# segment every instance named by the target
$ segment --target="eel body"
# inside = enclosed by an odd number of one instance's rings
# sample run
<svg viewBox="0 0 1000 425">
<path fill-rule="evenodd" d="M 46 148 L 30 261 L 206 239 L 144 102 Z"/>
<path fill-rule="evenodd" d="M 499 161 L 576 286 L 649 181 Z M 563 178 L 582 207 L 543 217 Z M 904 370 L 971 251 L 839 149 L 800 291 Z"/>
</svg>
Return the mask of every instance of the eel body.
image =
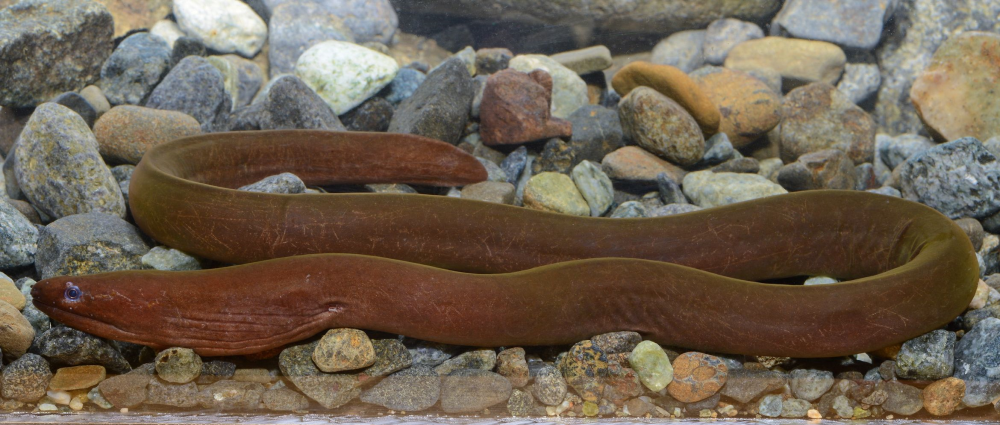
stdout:
<svg viewBox="0 0 1000 425">
<path fill-rule="evenodd" d="M 248 264 L 195 272 L 126 271 L 48 279 L 33 287 L 34 304 L 56 320 L 100 336 L 159 347 L 185 346 L 205 355 L 230 355 L 260 352 L 308 337 L 328 328 L 349 327 L 390 332 L 438 342 L 480 346 L 569 344 L 608 331 L 634 330 L 662 344 L 714 352 L 797 357 L 827 357 L 869 351 L 918 336 L 949 322 L 968 306 L 980 274 L 973 247 L 958 225 L 929 207 L 896 198 L 854 191 L 810 191 L 777 196 L 669 217 L 634 219 L 585 218 L 441 196 L 376 194 L 263 194 L 230 189 L 279 172 L 293 172 L 310 184 L 377 182 L 460 185 L 486 178 L 477 160 L 446 144 L 403 135 L 284 131 L 213 134 L 179 140 L 150 149 L 133 174 L 129 200 L 136 223 L 149 235 L 175 248 L 218 261 Z M 760 281 L 807 275 L 827 275 L 846 280 L 836 284 L 812 286 L 765 284 Z"/>
</svg>

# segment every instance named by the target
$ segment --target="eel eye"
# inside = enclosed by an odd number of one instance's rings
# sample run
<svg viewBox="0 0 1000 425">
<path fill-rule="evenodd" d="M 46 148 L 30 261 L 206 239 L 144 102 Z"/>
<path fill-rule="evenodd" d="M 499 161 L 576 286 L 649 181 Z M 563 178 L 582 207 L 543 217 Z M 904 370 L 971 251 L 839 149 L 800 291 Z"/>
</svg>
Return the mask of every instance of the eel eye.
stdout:
<svg viewBox="0 0 1000 425">
<path fill-rule="evenodd" d="M 67 283 L 67 287 L 64 294 L 65 298 L 70 301 L 78 301 L 82 294 L 82 290 L 75 285 L 71 283 Z"/>
</svg>

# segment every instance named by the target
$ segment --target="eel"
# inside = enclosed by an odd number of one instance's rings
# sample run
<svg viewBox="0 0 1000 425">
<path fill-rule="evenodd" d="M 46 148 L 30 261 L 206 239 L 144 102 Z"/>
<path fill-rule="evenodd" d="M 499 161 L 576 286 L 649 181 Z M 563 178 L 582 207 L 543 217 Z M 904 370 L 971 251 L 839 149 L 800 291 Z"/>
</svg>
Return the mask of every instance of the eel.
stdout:
<svg viewBox="0 0 1000 425">
<path fill-rule="evenodd" d="M 795 357 L 829 357 L 871 351 L 921 335 L 947 323 L 966 310 L 978 283 L 979 266 L 970 240 L 954 222 L 928 206 L 867 192 L 818 190 L 781 195 L 668 217 L 625 219 L 580 217 L 442 196 L 382 194 L 266 194 L 231 189 L 279 172 L 294 172 L 310 184 L 392 181 L 457 186 L 486 178 L 476 159 L 449 145 L 413 136 L 300 131 L 258 132 L 198 135 L 152 148 L 135 170 L 130 189 L 130 206 L 136 222 L 147 234 L 175 248 L 218 261 L 246 264 L 193 272 L 125 271 L 44 279 L 31 290 L 35 305 L 52 318 L 95 335 L 162 348 L 181 345 L 208 356 L 258 353 L 298 341 L 330 328 L 346 327 L 382 331 L 450 344 L 478 346 L 552 345 L 573 343 L 604 332 L 632 330 L 660 344 L 712 352 Z M 768 284 L 763 281 L 806 275 L 835 276 L 844 282 L 812 286 Z"/>
</svg>

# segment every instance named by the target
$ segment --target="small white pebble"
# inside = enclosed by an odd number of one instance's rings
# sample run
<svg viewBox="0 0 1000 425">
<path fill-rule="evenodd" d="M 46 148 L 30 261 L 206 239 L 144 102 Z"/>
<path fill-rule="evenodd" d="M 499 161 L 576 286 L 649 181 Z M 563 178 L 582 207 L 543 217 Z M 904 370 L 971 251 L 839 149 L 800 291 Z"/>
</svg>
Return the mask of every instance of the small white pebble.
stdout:
<svg viewBox="0 0 1000 425">
<path fill-rule="evenodd" d="M 872 364 L 872 360 L 870 356 L 866 353 L 859 353 L 854 356 L 854 357 L 857 361 L 864 362 L 870 364 Z"/>
<path fill-rule="evenodd" d="M 120 411 L 120 413 L 128 413 L 129 409 L 127 408 L 121 408 Z"/>
<path fill-rule="evenodd" d="M 984 308 L 986 304 L 989 297 L 990 290 L 991 288 L 984 281 L 980 279 L 978 283 L 977 289 L 975 294 L 971 302 L 970 301 L 969 309 L 979 309 Z"/>
<path fill-rule="evenodd" d="M 83 401 L 79 398 L 74 398 L 70 401 L 69 406 L 72 410 L 77 411 L 82 410 L 82 409 L 84 405 Z"/>
<path fill-rule="evenodd" d="M 53 403 L 61 405 L 68 405 L 70 402 L 72 397 L 68 392 L 64 391 L 55 390 L 51 390 L 46 393 Z"/>
<path fill-rule="evenodd" d="M 812 419 L 820 419 L 823 417 L 822 416 L 818 410 L 814 409 L 809 409 L 807 413 L 807 416 Z"/>
</svg>

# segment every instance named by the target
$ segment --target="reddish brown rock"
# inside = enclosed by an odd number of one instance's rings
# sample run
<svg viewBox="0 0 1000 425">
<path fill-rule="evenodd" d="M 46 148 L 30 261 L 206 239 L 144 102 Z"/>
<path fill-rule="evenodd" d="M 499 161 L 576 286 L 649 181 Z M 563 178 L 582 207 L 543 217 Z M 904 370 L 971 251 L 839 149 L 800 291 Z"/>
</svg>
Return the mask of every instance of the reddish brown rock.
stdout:
<svg viewBox="0 0 1000 425">
<path fill-rule="evenodd" d="M 835 189 L 850 190 L 855 187 L 857 177 L 854 163 L 842 151 L 835 149 L 828 149 L 803 155 L 794 163 L 786 165 L 778 171 L 777 182 L 790 192 L 807 190 L 826 189 Z"/>
<path fill-rule="evenodd" d="M 786 97 L 782 109 L 783 119 L 780 126 L 780 143 L 781 159 L 786 163 L 794 162 L 798 157 L 807 153 L 827 149 L 838 149 L 845 152 L 855 164 L 872 162 L 874 155 L 876 124 L 869 114 L 860 108 L 834 87 L 825 83 L 813 83 L 792 90 Z"/>
<path fill-rule="evenodd" d="M 720 123 L 720 111 L 703 87 L 681 70 L 669 65 L 659 65 L 637 60 L 627 65 L 617 72 L 612 79 L 612 85 L 616 92 L 624 97 L 637 87 L 642 86 L 650 87 L 673 100 L 686 109 L 695 120 L 705 135 L 711 135 L 717 133 Z"/>
<path fill-rule="evenodd" d="M 488 145 L 516 144 L 556 137 L 571 137 L 572 127 L 568 121 L 551 116 L 550 110 L 553 80 L 549 74 L 541 70 L 534 70 L 529 75 L 510 68 L 491 74 L 487 81 L 483 96 L 480 115 L 480 135 L 484 143 Z"/>
<path fill-rule="evenodd" d="M 641 396 L 644 390 L 638 375 L 635 370 L 621 365 L 621 363 L 614 361 L 609 361 L 608 366 L 608 376 L 604 390 L 603 399 L 611 402 L 618 406 L 622 406 L 627 401 L 631 398 Z"/>
<path fill-rule="evenodd" d="M 735 148 L 741 148 L 760 138 L 781 122 L 781 108 L 782 102 L 780 94 L 771 89 L 766 83 L 744 72 L 718 67 L 703 67 L 690 75 L 700 84 L 721 114 L 721 119 L 718 131 L 726 134 Z"/>
<path fill-rule="evenodd" d="M 937 49 L 930 64 L 914 82 L 910 92 L 910 98 L 919 116 L 931 134 L 940 141 L 949 141 L 971 136 L 983 141 L 1000 134 L 1000 100 L 994 91 L 1000 76 L 998 61 L 1000 57 L 1000 35 L 984 32 L 970 31 L 953 36 Z"/>
<path fill-rule="evenodd" d="M 602 170 L 613 180 L 638 183 L 655 184 L 657 174 L 666 173 L 669 178 L 676 182 L 681 182 L 686 174 L 684 170 L 668 162 L 661 159 L 637 146 L 626 146 L 605 156 L 602 161 Z"/>
<path fill-rule="evenodd" d="M 686 403 L 691 403 L 703 400 L 713 395 L 723 387 L 728 377 L 728 368 L 720 358 L 699 352 L 687 352 L 677 357 L 673 362 L 674 376 L 667 388 L 668 393 L 677 400 Z"/>
<path fill-rule="evenodd" d="M 933 415 L 938 416 L 946 416 L 952 414 L 960 405 L 965 394 L 966 388 L 965 380 L 953 377 L 949 377 L 932 383 L 923 389 L 921 395 L 924 409 Z"/>
<path fill-rule="evenodd" d="M 113 108 L 99 118 L 94 126 L 93 131 L 98 142 L 100 154 L 111 164 L 137 164 L 147 150 L 152 147 L 178 138 L 201 134 L 200 124 L 195 118 L 180 112 L 154 109 L 130 105 L 121 105 Z"/>
<path fill-rule="evenodd" d="M 497 356 L 496 364 L 497 372 L 511 382 L 511 385 L 516 388 L 524 387 L 528 383 L 530 376 L 528 366 L 525 359 L 525 349 L 518 347 L 514 347 L 500 352 Z"/>
</svg>

